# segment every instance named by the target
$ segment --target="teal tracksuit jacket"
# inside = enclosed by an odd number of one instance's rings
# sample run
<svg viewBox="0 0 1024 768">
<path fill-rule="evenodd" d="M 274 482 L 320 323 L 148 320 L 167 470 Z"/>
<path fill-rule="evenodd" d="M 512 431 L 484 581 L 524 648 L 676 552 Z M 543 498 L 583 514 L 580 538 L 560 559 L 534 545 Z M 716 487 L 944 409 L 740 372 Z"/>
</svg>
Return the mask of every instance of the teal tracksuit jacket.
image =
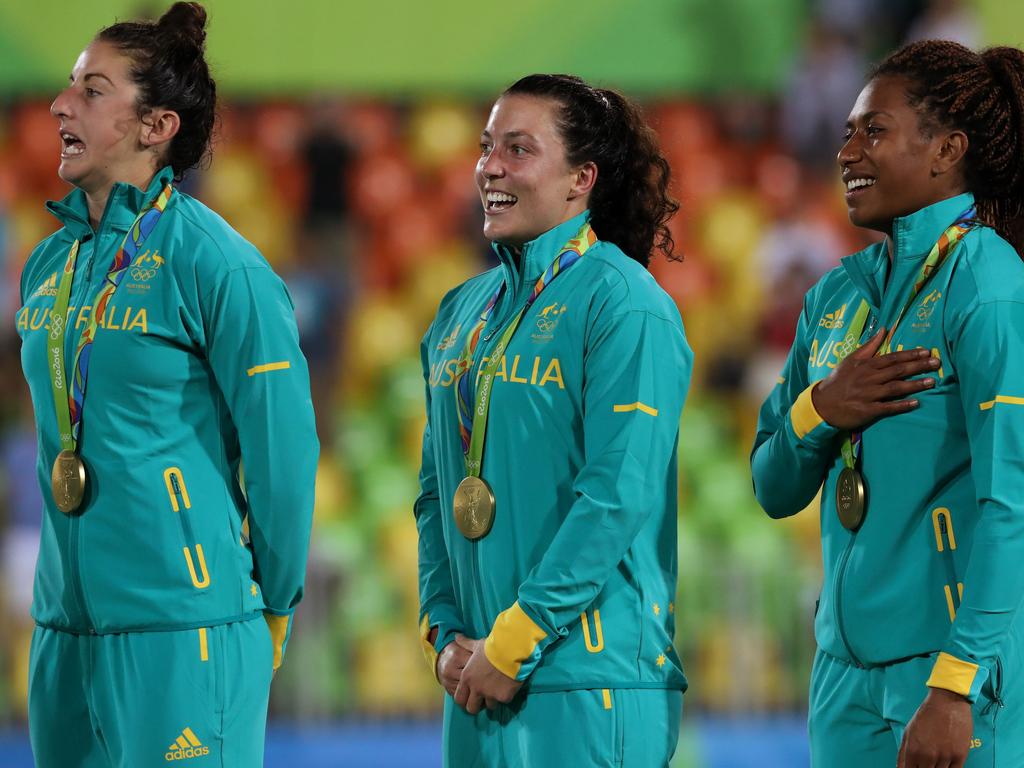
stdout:
<svg viewBox="0 0 1024 768">
<path fill-rule="evenodd" d="M 266 615 L 280 656 L 290 628 L 289 618 L 302 595 L 318 453 L 306 363 L 299 349 L 292 304 L 285 287 L 256 249 L 201 203 L 176 189 L 166 210 L 112 298 L 93 345 L 80 434 L 80 452 L 90 472 L 81 514 L 63 515 L 53 504 L 49 478 L 51 465 L 60 448 L 47 361 L 48 319 L 69 249 L 76 237 L 81 243 L 71 297 L 65 352 L 68 371 L 99 285 L 136 214 L 172 177 L 165 167 L 144 192 L 126 184 L 116 184 L 96 232 L 89 225 L 84 194 L 78 190 L 48 207 L 64 226 L 34 249 L 22 273 L 22 306 L 14 319 L 22 342 L 22 361 L 36 416 L 39 456 L 38 470 L 45 506 L 32 612 L 38 625 L 79 635 L 206 627 Z"/>
<path fill-rule="evenodd" d="M 975 227 L 926 284 L 898 327 L 892 349 L 927 347 L 941 362 L 934 387 L 916 396 L 921 406 L 906 414 L 885 418 L 864 429 L 861 464 L 868 491 L 867 518 L 857 534 L 842 528 L 835 511 L 835 484 L 842 467 L 839 432 L 821 419 L 811 403 L 811 388 L 837 366 L 837 349 L 862 298 L 872 309 L 862 342 L 882 326 L 890 327 L 905 303 L 923 260 L 942 232 L 974 201 L 967 193 L 940 202 L 894 222 L 892 268 L 882 243 L 848 257 L 808 292 L 792 349 L 777 385 L 762 408 L 752 458 L 754 485 L 759 504 L 773 517 L 792 515 L 809 505 L 822 482 L 821 515 L 824 579 L 814 628 L 820 649 L 855 666 L 871 667 L 938 653 L 927 685 L 959 692 L 973 701 L 987 681 L 997 696 L 1005 665 L 1020 666 L 1013 648 L 1022 630 L 1018 611 L 1024 591 L 1024 341 L 1024 265 L 1013 248 L 988 227 Z"/>
<path fill-rule="evenodd" d="M 455 368 L 466 338 L 488 300 L 503 280 L 507 287 L 484 329 L 469 375 L 475 376 L 508 322 L 525 303 L 538 277 L 587 218 L 585 212 L 527 243 L 518 262 L 505 247 L 494 247 L 501 265 L 462 284 L 444 298 L 422 345 L 428 419 L 424 437 L 420 495 L 414 508 L 419 532 L 420 618 L 425 650 L 430 663 L 457 632 L 484 639 L 487 658 L 510 678 L 529 681 L 530 692 L 592 688 L 685 688 L 686 682 L 673 646 L 677 558 L 677 443 L 679 420 L 689 381 L 692 359 L 677 308 L 646 270 L 612 244 L 600 241 L 546 288 L 522 320 L 498 367 L 493 390 L 482 472 L 498 502 L 493 530 L 475 543 L 463 537 L 454 524 L 451 500 L 466 471 L 457 426 Z M 433 626 L 439 630 L 433 645 L 426 640 Z"/>
</svg>

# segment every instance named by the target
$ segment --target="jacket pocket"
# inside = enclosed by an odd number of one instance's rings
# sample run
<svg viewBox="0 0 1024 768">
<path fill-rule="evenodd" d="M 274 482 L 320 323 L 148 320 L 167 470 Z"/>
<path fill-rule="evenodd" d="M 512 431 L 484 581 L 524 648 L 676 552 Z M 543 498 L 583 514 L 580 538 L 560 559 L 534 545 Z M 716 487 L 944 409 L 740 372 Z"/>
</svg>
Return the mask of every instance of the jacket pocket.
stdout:
<svg viewBox="0 0 1024 768">
<path fill-rule="evenodd" d="M 581 621 L 585 646 L 588 652 L 593 653 L 600 653 L 604 648 L 604 640 L 603 631 L 599 609 L 594 609 L 591 614 L 587 611 L 581 612 Z"/>
<path fill-rule="evenodd" d="M 937 507 L 932 514 L 937 551 L 942 554 L 946 572 L 946 577 L 943 589 L 950 620 L 954 621 L 963 593 L 963 585 L 957 578 L 953 552 L 957 548 L 950 510 L 944 507 Z"/>
<path fill-rule="evenodd" d="M 164 478 L 172 510 L 179 520 L 185 544 L 183 554 L 193 586 L 198 589 L 205 589 L 211 584 L 202 546 L 196 539 L 190 521 L 191 502 L 182 472 L 179 467 L 170 467 L 164 471 Z"/>
</svg>

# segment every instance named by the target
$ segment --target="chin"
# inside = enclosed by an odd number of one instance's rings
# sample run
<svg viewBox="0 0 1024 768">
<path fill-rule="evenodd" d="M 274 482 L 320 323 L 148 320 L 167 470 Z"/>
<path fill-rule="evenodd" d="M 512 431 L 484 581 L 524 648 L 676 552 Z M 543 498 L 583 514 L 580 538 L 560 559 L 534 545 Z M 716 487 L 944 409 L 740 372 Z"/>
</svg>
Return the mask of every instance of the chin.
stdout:
<svg viewBox="0 0 1024 768">
<path fill-rule="evenodd" d="M 882 219 L 876 215 L 860 211 L 854 207 L 848 210 L 848 216 L 852 224 L 857 227 L 882 232 L 887 232 L 891 227 L 891 218 L 887 220 Z"/>
<path fill-rule="evenodd" d="M 502 226 L 500 222 L 485 221 L 483 231 L 485 238 L 493 242 L 498 242 L 506 245 L 517 246 L 525 241 L 514 232 L 511 227 Z"/>
</svg>

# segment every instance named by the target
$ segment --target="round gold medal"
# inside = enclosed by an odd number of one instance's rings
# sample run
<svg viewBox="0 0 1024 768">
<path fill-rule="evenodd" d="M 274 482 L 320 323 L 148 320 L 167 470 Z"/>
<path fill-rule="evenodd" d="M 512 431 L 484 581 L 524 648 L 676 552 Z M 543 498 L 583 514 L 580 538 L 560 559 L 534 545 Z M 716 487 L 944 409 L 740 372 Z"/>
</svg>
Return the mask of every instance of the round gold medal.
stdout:
<svg viewBox="0 0 1024 768">
<path fill-rule="evenodd" d="M 495 497 L 489 485 L 482 478 L 469 476 L 463 479 L 455 492 L 453 509 L 454 519 L 459 530 L 467 539 L 475 540 L 487 535 L 493 525 L 495 514 Z"/>
<path fill-rule="evenodd" d="M 846 466 L 841 472 L 838 479 L 836 489 L 836 507 L 839 520 L 844 527 L 852 532 L 856 532 L 862 526 L 866 513 L 866 492 L 864 480 L 860 473 L 855 469 Z"/>
<path fill-rule="evenodd" d="M 82 502 L 84 496 L 86 481 L 86 469 L 84 463 L 75 451 L 68 450 L 62 450 L 58 455 L 53 465 L 51 476 L 51 482 L 53 497 L 58 509 L 65 514 L 70 515 L 78 509 Z"/>
</svg>

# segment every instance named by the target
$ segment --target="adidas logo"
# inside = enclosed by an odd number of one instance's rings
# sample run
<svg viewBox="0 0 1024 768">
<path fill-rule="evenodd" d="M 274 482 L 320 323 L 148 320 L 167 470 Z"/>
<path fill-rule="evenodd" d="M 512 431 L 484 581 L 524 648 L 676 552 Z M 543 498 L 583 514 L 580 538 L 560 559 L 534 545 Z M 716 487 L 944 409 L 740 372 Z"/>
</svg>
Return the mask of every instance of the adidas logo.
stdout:
<svg viewBox="0 0 1024 768">
<path fill-rule="evenodd" d="M 461 328 L 461 324 L 459 323 L 451 333 L 442 339 L 437 346 L 437 350 L 442 351 L 446 350 L 454 346 Z"/>
<path fill-rule="evenodd" d="M 847 305 L 843 304 L 838 310 L 824 315 L 820 322 L 820 326 L 827 329 L 841 329 L 844 325 L 843 319 Z"/>
<path fill-rule="evenodd" d="M 202 745 L 199 739 L 191 729 L 186 727 L 173 743 L 169 746 L 164 759 L 169 762 L 173 761 L 182 760 L 205 756 L 209 754 L 209 748 Z"/>
<path fill-rule="evenodd" d="M 57 294 L 57 272 L 54 272 L 43 284 L 39 286 L 33 295 L 33 297 L 44 296 L 55 297 Z"/>
</svg>

